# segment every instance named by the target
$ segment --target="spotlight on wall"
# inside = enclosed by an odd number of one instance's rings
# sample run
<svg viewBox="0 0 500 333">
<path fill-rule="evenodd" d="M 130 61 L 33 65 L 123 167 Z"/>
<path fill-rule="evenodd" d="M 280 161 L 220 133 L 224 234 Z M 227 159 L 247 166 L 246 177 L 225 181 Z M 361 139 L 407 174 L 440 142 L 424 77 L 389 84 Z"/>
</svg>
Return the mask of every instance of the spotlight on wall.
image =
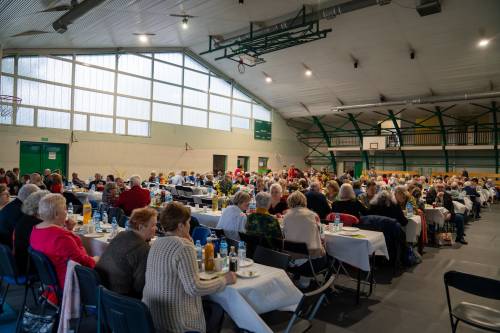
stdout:
<svg viewBox="0 0 500 333">
<path fill-rule="evenodd" d="M 272 83 L 273 80 L 272 79 L 267 73 L 263 72 L 262 72 L 265 77 L 265 82 L 268 83 Z"/>
<path fill-rule="evenodd" d="M 490 41 L 489 39 L 485 38 L 481 38 L 478 42 L 478 47 L 483 48 L 487 47 L 489 45 Z"/>
<path fill-rule="evenodd" d="M 304 72 L 305 76 L 309 77 L 312 76 L 313 72 L 312 71 L 307 65 L 303 63 L 304 64 L 302 64 L 305 70 Z"/>
<path fill-rule="evenodd" d="M 410 59 L 413 59 L 411 60 L 415 59 L 415 50 L 411 49 L 410 50 Z"/>
</svg>

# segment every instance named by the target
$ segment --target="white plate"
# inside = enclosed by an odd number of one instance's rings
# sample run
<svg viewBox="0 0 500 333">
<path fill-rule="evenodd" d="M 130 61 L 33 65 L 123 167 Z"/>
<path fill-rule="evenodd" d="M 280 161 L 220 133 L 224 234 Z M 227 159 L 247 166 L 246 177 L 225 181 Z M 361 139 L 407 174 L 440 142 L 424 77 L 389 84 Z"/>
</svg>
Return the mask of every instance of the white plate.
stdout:
<svg viewBox="0 0 500 333">
<path fill-rule="evenodd" d="M 198 273 L 201 280 L 210 280 L 215 279 L 224 274 L 223 272 L 204 272 L 206 271 Z"/>
<path fill-rule="evenodd" d="M 359 231 L 360 229 L 356 227 L 342 227 L 342 231 L 355 232 Z"/>
<path fill-rule="evenodd" d="M 351 231 L 343 231 L 339 232 L 339 235 L 348 236 L 355 236 L 360 234 L 359 232 Z"/>
<path fill-rule="evenodd" d="M 251 266 L 254 262 L 252 259 L 248 258 L 246 258 L 243 262 L 239 262 L 239 267 L 241 267 L 242 268 Z"/>
<path fill-rule="evenodd" d="M 84 234 L 84 237 L 91 238 L 100 238 L 104 236 L 103 233 L 91 233 L 89 234 Z"/>
<path fill-rule="evenodd" d="M 236 274 L 238 277 L 245 278 L 255 278 L 259 276 L 260 275 L 259 272 L 255 271 L 248 270 L 244 271 L 237 271 Z"/>
</svg>

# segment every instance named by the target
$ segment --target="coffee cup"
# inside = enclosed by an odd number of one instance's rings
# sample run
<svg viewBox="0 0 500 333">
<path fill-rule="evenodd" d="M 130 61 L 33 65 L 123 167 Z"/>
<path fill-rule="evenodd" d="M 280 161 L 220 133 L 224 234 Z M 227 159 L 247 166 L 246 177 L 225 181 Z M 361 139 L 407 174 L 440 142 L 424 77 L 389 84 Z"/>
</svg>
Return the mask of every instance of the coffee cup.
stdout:
<svg viewBox="0 0 500 333">
<path fill-rule="evenodd" d="M 214 269 L 217 273 L 218 272 L 222 271 L 224 262 L 224 258 L 220 258 L 220 257 L 218 258 L 214 258 Z"/>
</svg>

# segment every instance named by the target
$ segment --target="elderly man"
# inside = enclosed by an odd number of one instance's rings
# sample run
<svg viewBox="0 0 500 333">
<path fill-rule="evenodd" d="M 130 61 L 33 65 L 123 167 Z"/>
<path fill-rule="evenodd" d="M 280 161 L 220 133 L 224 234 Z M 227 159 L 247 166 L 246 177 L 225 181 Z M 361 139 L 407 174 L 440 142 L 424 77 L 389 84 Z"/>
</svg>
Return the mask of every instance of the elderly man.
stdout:
<svg viewBox="0 0 500 333">
<path fill-rule="evenodd" d="M 78 173 L 74 172 L 72 174 L 72 178 L 71 180 L 72 184 L 73 184 L 78 187 L 83 188 L 86 186 L 85 182 L 78 177 Z"/>
<path fill-rule="evenodd" d="M 43 173 L 43 181 L 47 189 L 50 189 L 52 185 L 52 180 L 51 175 L 52 173 L 50 169 L 45 169 Z"/>
<path fill-rule="evenodd" d="M 96 173 L 95 175 L 95 179 L 89 183 L 88 188 L 89 189 L 91 189 L 93 185 L 95 188 L 96 189 L 101 191 L 103 190 L 105 185 L 106 185 L 106 181 L 102 179 L 102 175 L 100 173 Z"/>
<path fill-rule="evenodd" d="M 0 243 L 8 246 L 12 249 L 12 234 L 14 230 L 15 225 L 22 215 L 21 207 L 23 202 L 30 194 L 35 192 L 39 190 L 38 186 L 31 184 L 25 184 L 19 191 L 17 198 L 5 206 L 0 212 Z"/>
<path fill-rule="evenodd" d="M 309 190 L 305 194 L 307 201 L 307 208 L 317 213 L 320 219 L 325 219 L 330 212 L 331 208 L 329 205 L 325 196 L 321 191 L 321 186 L 319 182 L 314 182 L 310 185 Z"/>
<path fill-rule="evenodd" d="M 181 171 L 178 171 L 175 176 L 172 177 L 170 181 L 171 184 L 175 186 L 178 185 L 183 185 L 184 179 L 184 178 Z"/>
<path fill-rule="evenodd" d="M 427 203 L 432 204 L 437 204 L 438 206 L 442 206 L 447 209 L 449 213 L 447 215 L 445 220 L 450 221 L 456 225 L 457 233 L 456 242 L 466 245 L 467 243 L 464 238 L 464 216 L 455 212 L 453 203 L 451 195 L 445 191 L 445 185 L 441 182 L 437 182 L 434 186 L 427 194 L 426 199 Z"/>
<path fill-rule="evenodd" d="M 149 191 L 141 187 L 141 178 L 138 176 L 132 176 L 130 179 L 130 190 L 121 193 L 115 206 L 122 208 L 127 216 L 130 216 L 133 210 L 137 208 L 142 208 L 148 206 L 150 203 L 150 195 Z"/>
<path fill-rule="evenodd" d="M 476 191 L 477 186 L 478 185 L 473 182 L 468 181 L 464 183 L 464 188 L 463 188 L 466 193 L 466 195 L 470 198 L 473 203 L 473 212 L 475 216 L 476 220 L 481 218 L 480 213 L 481 208 L 480 199 L 480 194 Z"/>
<path fill-rule="evenodd" d="M 255 198 L 256 200 L 256 212 L 251 214 L 247 218 L 246 229 L 246 233 L 250 235 L 259 235 L 263 236 L 267 238 L 282 238 L 281 229 L 279 223 L 275 217 L 269 214 L 268 210 L 271 204 L 271 194 L 264 192 L 258 192 Z"/>
<path fill-rule="evenodd" d="M 30 182 L 28 183 L 36 185 L 40 188 L 38 189 L 45 190 L 46 188 L 44 183 L 43 183 L 41 175 L 38 173 L 36 172 L 30 175 Z"/>
</svg>

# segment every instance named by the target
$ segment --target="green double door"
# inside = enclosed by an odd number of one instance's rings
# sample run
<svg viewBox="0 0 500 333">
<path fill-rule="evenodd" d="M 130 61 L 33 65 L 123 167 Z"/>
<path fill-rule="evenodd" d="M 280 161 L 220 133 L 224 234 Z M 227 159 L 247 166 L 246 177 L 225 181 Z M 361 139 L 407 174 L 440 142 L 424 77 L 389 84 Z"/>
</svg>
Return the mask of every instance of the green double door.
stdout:
<svg viewBox="0 0 500 333">
<path fill-rule="evenodd" d="M 21 175 L 36 172 L 42 174 L 45 169 L 49 169 L 53 171 L 57 169 L 61 170 L 62 175 L 67 176 L 68 154 L 68 145 L 64 144 L 47 143 L 39 142 L 30 142 L 22 141 L 20 144 L 20 171 Z"/>
</svg>

